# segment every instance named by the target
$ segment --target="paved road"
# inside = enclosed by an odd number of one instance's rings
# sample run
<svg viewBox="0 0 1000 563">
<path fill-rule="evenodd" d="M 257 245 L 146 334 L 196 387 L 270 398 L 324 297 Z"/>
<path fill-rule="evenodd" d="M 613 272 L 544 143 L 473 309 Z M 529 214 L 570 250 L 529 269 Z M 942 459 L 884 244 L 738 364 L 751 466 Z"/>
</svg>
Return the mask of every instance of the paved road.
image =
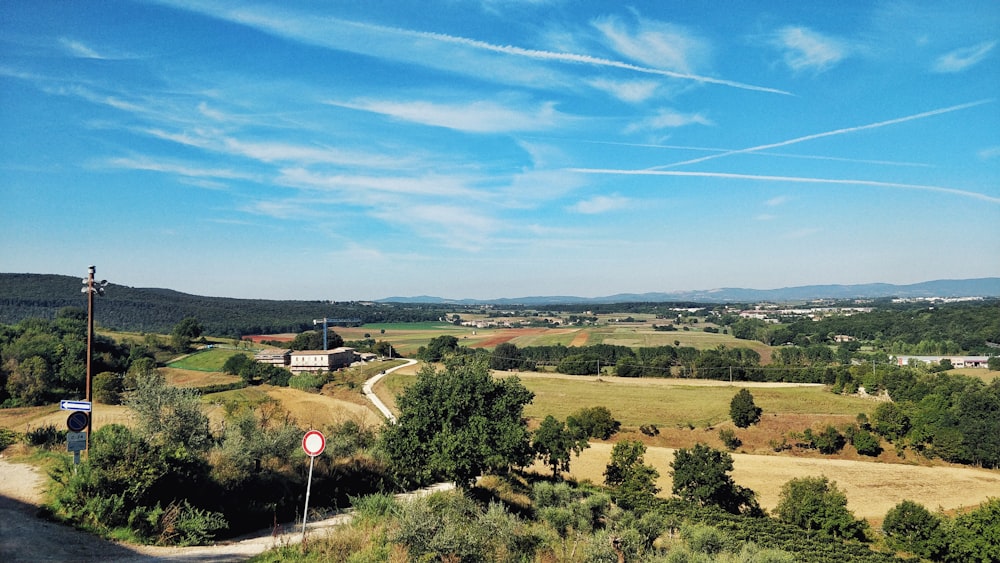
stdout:
<svg viewBox="0 0 1000 563">
<path fill-rule="evenodd" d="M 396 417 L 374 392 L 373 388 L 375 384 L 388 374 L 399 369 L 416 364 L 418 360 L 410 359 L 403 364 L 383 371 L 366 381 L 363 386 L 363 393 L 390 422 L 395 423 Z"/>
</svg>

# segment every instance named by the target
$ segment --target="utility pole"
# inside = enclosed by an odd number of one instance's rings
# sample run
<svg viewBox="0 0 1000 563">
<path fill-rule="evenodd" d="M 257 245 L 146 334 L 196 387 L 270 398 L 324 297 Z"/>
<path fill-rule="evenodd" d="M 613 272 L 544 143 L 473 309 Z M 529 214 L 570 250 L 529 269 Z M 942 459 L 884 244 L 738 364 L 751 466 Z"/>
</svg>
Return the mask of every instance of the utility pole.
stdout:
<svg viewBox="0 0 1000 563">
<path fill-rule="evenodd" d="M 94 413 L 92 403 L 93 348 L 94 332 L 94 295 L 104 295 L 105 289 L 109 282 L 102 280 L 99 284 L 95 284 L 95 266 L 91 265 L 88 270 L 88 278 L 82 281 L 87 286 L 80 290 L 88 295 L 88 322 L 86 366 L 85 401 L 91 404 L 91 411 L 88 417 L 86 432 L 86 447 L 89 457 L 89 447 Z"/>
</svg>

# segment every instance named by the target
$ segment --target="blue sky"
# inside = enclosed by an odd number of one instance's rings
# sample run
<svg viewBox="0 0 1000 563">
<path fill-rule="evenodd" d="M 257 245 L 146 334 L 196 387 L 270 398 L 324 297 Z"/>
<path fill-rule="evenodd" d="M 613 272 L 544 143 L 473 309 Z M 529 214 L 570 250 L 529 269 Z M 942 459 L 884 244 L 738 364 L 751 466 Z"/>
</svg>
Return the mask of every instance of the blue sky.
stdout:
<svg viewBox="0 0 1000 563">
<path fill-rule="evenodd" d="M 85 275 L 89 264 L 114 283 L 216 296 L 345 300 L 424 295 L 460 298 L 579 295 L 742 287 L 765 289 L 808 284 L 911 283 L 936 279 L 1000 276 L 1000 4 L 987 2 L 803 2 L 431 1 L 51 2 L 7 0 L 0 10 L 0 271 Z"/>
</svg>

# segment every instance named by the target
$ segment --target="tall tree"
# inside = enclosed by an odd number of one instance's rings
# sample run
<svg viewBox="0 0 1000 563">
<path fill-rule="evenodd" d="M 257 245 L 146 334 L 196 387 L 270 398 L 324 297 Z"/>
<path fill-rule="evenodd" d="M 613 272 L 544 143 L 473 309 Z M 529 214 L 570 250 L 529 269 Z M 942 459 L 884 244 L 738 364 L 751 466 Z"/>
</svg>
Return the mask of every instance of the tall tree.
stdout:
<svg viewBox="0 0 1000 563">
<path fill-rule="evenodd" d="M 461 486 L 471 486 L 481 473 L 505 471 L 511 467 L 527 465 L 533 455 L 523 409 L 533 398 L 533 393 L 525 388 L 516 377 L 501 379 L 492 378 L 487 364 L 481 360 L 465 363 L 450 359 L 440 371 L 427 364 L 418 374 L 416 382 L 404 391 L 397 401 L 400 412 L 397 423 L 388 425 L 382 433 L 381 444 L 397 474 L 404 480 L 417 484 L 425 484 L 438 480 L 452 480 Z"/>
<path fill-rule="evenodd" d="M 642 442 L 625 440 L 615 444 L 612 451 L 610 461 L 605 470 L 605 483 L 614 489 L 613 498 L 618 505 L 627 510 L 646 508 L 650 505 L 659 489 L 656 485 L 656 480 L 659 476 L 658 470 L 644 463 L 645 446 Z"/>
<path fill-rule="evenodd" d="M 733 469 L 733 460 L 730 454 L 709 447 L 700 443 L 691 449 L 682 448 L 675 451 L 674 461 L 670 464 L 673 470 L 673 481 L 672 492 L 685 500 L 704 506 L 708 505 L 717 506 L 736 515 L 742 513 L 761 514 L 753 491 L 736 484 L 729 474 Z"/>
<path fill-rule="evenodd" d="M 864 540 L 868 524 L 863 520 L 856 520 L 846 506 L 847 502 L 846 495 L 825 477 L 806 477 L 793 479 L 785 483 L 782 488 L 776 512 L 780 520 L 808 530 L 815 530 L 831 537 Z"/>
<path fill-rule="evenodd" d="M 735 425 L 740 428 L 746 428 L 758 422 L 761 417 L 762 409 L 755 404 L 752 394 L 746 388 L 742 388 L 731 400 L 730 411 L 730 415 Z"/>
<path fill-rule="evenodd" d="M 544 463 L 552 468 L 554 478 L 559 476 L 560 471 L 569 471 L 571 454 L 575 453 L 578 457 L 585 448 L 589 447 L 586 436 L 572 428 L 568 428 L 565 423 L 556 419 L 552 415 L 548 415 L 542 422 L 539 428 L 533 433 L 532 446 L 534 452 Z"/>
</svg>

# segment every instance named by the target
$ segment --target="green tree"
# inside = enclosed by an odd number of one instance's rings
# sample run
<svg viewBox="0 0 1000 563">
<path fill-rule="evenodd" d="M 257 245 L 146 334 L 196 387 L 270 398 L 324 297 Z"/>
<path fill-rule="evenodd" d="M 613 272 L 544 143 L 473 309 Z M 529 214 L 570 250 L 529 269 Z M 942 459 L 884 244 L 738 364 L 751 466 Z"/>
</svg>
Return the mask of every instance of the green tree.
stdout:
<svg viewBox="0 0 1000 563">
<path fill-rule="evenodd" d="M 177 324 L 172 331 L 171 338 L 172 347 L 178 352 L 182 352 L 186 351 L 190 348 L 191 342 L 201 336 L 204 329 L 196 317 L 186 317 Z"/>
<path fill-rule="evenodd" d="M 776 512 L 779 519 L 807 530 L 816 531 L 832 537 L 839 538 L 865 540 L 867 524 L 864 520 L 856 520 L 851 512 L 846 507 L 847 502 L 846 495 L 838 489 L 835 482 L 831 482 L 824 477 L 806 477 L 793 479 L 785 483 L 782 487 Z"/>
<path fill-rule="evenodd" d="M 672 492 L 685 500 L 704 506 L 717 506 L 733 514 L 747 513 L 754 514 L 761 514 L 753 490 L 736 485 L 729 474 L 733 468 L 733 460 L 730 454 L 709 447 L 700 443 L 691 449 L 682 448 L 675 451 L 674 461 L 670 464 L 673 470 L 673 481 Z"/>
<path fill-rule="evenodd" d="M 524 361 L 520 351 L 517 346 L 509 342 L 504 342 L 496 346 L 490 357 L 490 368 L 497 370 L 510 370 L 521 369 L 522 365 Z"/>
<path fill-rule="evenodd" d="M 910 428 L 910 420 L 903 408 L 895 402 L 885 402 L 878 405 L 872 415 L 872 424 L 874 431 L 892 441 L 898 440 L 906 435 Z"/>
<path fill-rule="evenodd" d="M 755 404 L 752 394 L 744 387 L 732 398 L 730 406 L 730 416 L 737 427 L 742 428 L 746 428 L 760 421 L 762 409 Z"/>
<path fill-rule="evenodd" d="M 122 384 L 122 378 L 112 372 L 105 371 L 94 376 L 93 385 L 93 397 L 95 401 L 109 405 L 115 405 L 119 404 L 121 400 Z"/>
<path fill-rule="evenodd" d="M 990 356 L 987 361 L 987 366 L 990 371 L 1000 371 L 1000 356 Z"/>
<path fill-rule="evenodd" d="M 381 436 L 381 445 L 398 475 L 407 481 L 424 484 L 438 480 L 452 480 L 464 487 L 470 486 L 483 472 L 503 472 L 514 466 L 525 466 L 532 457 L 530 438 L 523 412 L 524 406 L 531 402 L 533 394 L 515 377 L 498 380 L 491 377 L 487 363 L 477 360 L 466 364 L 451 359 L 440 372 L 428 363 L 418 374 L 416 382 L 405 390 L 397 401 L 400 412 L 397 423 L 387 425 Z"/>
<path fill-rule="evenodd" d="M 620 422 L 615 420 L 610 410 L 602 405 L 593 407 L 584 407 L 567 417 L 566 424 L 571 430 L 576 431 L 587 437 L 607 440 L 620 429 Z"/>
<path fill-rule="evenodd" d="M 29 406 L 41 404 L 45 399 L 54 379 L 54 375 L 47 361 L 42 356 L 31 356 L 19 362 L 14 362 L 14 367 L 7 378 L 6 390 L 20 405 Z"/>
<path fill-rule="evenodd" d="M 450 335 L 442 335 L 431 339 L 426 346 L 420 347 L 417 352 L 416 357 L 426 362 L 440 362 L 448 356 L 455 354 L 458 350 L 459 346 L 457 337 Z"/>
<path fill-rule="evenodd" d="M 648 508 L 652 503 L 659 489 L 655 484 L 659 474 L 657 470 L 651 466 L 644 464 L 645 445 L 638 441 L 625 440 L 615 444 L 612 451 L 610 461 L 605 470 L 605 484 L 613 488 L 613 498 L 620 507 L 627 510 Z"/>
<path fill-rule="evenodd" d="M 136 390 L 129 395 L 126 403 L 136 414 L 140 435 L 159 446 L 170 447 L 182 446 L 193 451 L 205 451 L 211 444 L 208 417 L 201 411 L 200 393 L 196 389 L 174 387 L 167 384 L 159 371 L 138 380 Z"/>
<path fill-rule="evenodd" d="M 991 498 L 975 510 L 956 517 L 947 529 L 948 541 L 948 550 L 943 560 L 949 562 L 961 562 L 994 563 L 1000 560 L 1000 502 L 1000 498 Z"/>
<path fill-rule="evenodd" d="M 553 478 L 559 477 L 560 471 L 569 471 L 571 455 L 575 453 L 578 457 L 585 448 L 589 447 L 586 436 L 567 427 L 564 422 L 557 420 L 554 416 L 548 415 L 533 434 L 532 441 L 532 448 L 538 458 L 553 469 Z"/>
<path fill-rule="evenodd" d="M 852 443 L 859 454 L 869 456 L 876 457 L 881 454 L 882 450 L 879 440 L 875 435 L 868 431 L 863 429 L 858 429 L 853 434 L 851 438 Z"/>
<path fill-rule="evenodd" d="M 887 542 L 893 549 L 910 552 L 932 560 L 940 560 L 944 546 L 944 539 L 940 519 L 929 511 L 924 506 L 909 500 L 904 500 L 888 511 L 883 522 L 882 528 L 887 538 Z"/>
</svg>

